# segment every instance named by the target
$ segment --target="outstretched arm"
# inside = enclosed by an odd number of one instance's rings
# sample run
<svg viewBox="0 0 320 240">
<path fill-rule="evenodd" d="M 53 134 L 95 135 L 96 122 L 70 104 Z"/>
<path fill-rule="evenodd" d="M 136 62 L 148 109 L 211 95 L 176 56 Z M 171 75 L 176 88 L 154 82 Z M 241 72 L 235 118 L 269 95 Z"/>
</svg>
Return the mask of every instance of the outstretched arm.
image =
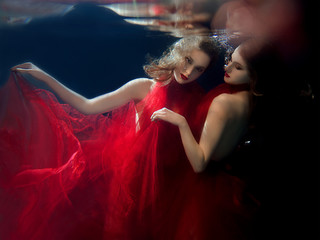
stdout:
<svg viewBox="0 0 320 240">
<path fill-rule="evenodd" d="M 183 145 L 187 156 L 195 172 L 202 172 L 206 167 L 211 158 L 217 161 L 224 157 L 231 152 L 236 145 L 243 132 L 246 117 L 243 115 L 239 117 L 238 113 L 236 113 L 223 101 L 216 98 L 212 103 L 209 110 L 201 136 L 199 143 L 196 141 L 188 124 L 184 117 L 168 109 L 164 108 L 157 111 L 152 115 L 151 120 L 163 120 L 171 123 L 179 127 L 179 129 Z"/>
<path fill-rule="evenodd" d="M 69 104 L 75 108 L 79 111 L 85 114 L 94 114 L 103 113 L 111 110 L 121 106 L 127 103 L 132 100 L 142 100 L 147 94 L 150 90 L 154 82 L 152 80 L 144 78 L 136 79 L 129 82 L 115 91 L 96 97 L 92 99 L 88 99 L 73 91 L 62 84 L 57 80 L 33 64 L 31 63 L 26 63 L 15 66 L 11 70 L 23 73 L 27 73 L 31 75 L 37 79 L 46 83 L 64 102 Z"/>
</svg>

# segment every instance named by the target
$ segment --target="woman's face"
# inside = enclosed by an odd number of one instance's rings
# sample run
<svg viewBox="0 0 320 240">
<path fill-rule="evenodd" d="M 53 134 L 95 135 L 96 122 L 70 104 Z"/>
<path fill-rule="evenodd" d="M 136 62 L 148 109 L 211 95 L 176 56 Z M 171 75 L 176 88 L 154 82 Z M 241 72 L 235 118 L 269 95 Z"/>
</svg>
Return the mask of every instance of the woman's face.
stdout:
<svg viewBox="0 0 320 240">
<path fill-rule="evenodd" d="M 202 74 L 206 69 L 208 66 L 210 62 L 210 58 L 206 53 L 201 50 L 197 49 L 193 49 L 190 53 L 186 55 L 181 63 L 177 65 L 175 69 L 174 70 L 174 76 L 177 82 L 181 84 L 184 84 L 192 82 L 202 75 Z"/>
<path fill-rule="evenodd" d="M 226 66 L 225 69 L 224 81 L 229 84 L 233 84 L 233 85 L 249 83 L 250 81 L 249 73 L 246 62 L 244 60 L 239 51 L 239 46 L 233 53 L 230 60 Z"/>
</svg>

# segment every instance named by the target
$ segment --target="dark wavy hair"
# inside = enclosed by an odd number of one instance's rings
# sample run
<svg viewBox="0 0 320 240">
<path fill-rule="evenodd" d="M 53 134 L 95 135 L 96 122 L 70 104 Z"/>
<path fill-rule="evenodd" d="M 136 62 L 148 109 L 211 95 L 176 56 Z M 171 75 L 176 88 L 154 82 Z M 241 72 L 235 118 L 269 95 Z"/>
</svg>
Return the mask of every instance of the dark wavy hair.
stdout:
<svg viewBox="0 0 320 240">
<path fill-rule="evenodd" d="M 239 47 L 239 53 L 246 63 L 250 79 L 250 89 L 251 93 L 255 96 L 262 96 L 264 91 L 263 88 L 263 82 L 266 77 L 265 65 L 275 61 L 270 59 L 270 54 L 266 54 L 269 50 L 269 44 L 265 41 L 261 39 L 255 38 L 249 38 L 238 44 L 240 45 L 236 46 Z M 228 64 L 235 49 L 235 47 L 228 46 L 226 50 L 225 57 L 225 63 Z"/>
</svg>

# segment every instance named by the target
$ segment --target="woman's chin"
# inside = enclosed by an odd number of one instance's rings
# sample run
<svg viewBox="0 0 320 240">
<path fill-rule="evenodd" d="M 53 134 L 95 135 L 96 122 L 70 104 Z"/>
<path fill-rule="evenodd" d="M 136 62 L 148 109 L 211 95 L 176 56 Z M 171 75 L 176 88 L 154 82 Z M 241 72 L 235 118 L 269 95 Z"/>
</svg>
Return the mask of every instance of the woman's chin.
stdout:
<svg viewBox="0 0 320 240">
<path fill-rule="evenodd" d="M 225 83 L 231 83 L 229 81 L 229 77 L 226 77 L 225 75 L 224 80 Z"/>
</svg>

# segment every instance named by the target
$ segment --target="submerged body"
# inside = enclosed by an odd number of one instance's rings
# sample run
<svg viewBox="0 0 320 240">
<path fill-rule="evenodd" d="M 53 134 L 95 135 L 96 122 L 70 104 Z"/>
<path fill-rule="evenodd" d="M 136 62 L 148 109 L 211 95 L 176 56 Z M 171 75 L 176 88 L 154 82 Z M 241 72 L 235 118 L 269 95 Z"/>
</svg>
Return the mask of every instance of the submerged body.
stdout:
<svg viewBox="0 0 320 240">
<path fill-rule="evenodd" d="M 140 131 L 136 131 L 134 114 L 136 108 L 133 102 L 119 110 L 115 110 L 110 118 L 102 115 L 85 116 L 66 105 L 59 105 L 55 98 L 49 94 L 50 99 L 43 99 L 48 93 L 42 90 L 35 91 L 19 77 L 20 89 L 13 85 L 12 87 L 26 97 L 29 104 L 27 112 L 38 125 L 31 128 L 26 121 L 26 126 L 10 138 L 2 139 L 6 143 L 6 153 L 1 152 L 3 165 L 12 170 L 15 165 L 12 161 L 18 161 L 23 156 L 24 163 L 10 176 L 2 177 L 2 187 L 6 197 L 2 205 L 6 209 L 1 209 L 6 217 L 1 229 L 5 239 L 11 239 L 6 234 L 10 225 L 15 226 L 13 236 L 39 239 L 48 238 L 47 234 L 52 234 L 52 239 L 69 239 L 70 235 L 77 239 L 81 236 L 91 236 L 97 234 L 96 239 L 140 239 L 145 237 L 155 239 L 194 239 L 199 236 L 218 235 L 221 230 L 208 224 L 221 218 L 220 214 L 214 212 L 224 204 L 228 204 L 235 209 L 243 209 L 241 205 L 237 206 L 232 197 L 235 189 L 241 192 L 238 180 L 222 173 L 211 175 L 207 173 L 196 174 L 189 163 L 180 139 L 179 130 L 174 126 L 161 121 L 150 123 L 150 118 L 154 110 L 160 107 L 173 108 L 187 119 L 193 133 L 199 141 L 201 130 L 199 121 L 205 122 L 206 114 L 198 115 L 192 113 L 209 105 L 209 100 L 202 106 L 203 92 L 198 85 L 182 86 L 173 82 L 165 86 L 155 86 L 153 90 L 139 106 L 152 101 L 152 107 L 145 105 L 140 115 Z M 28 137 L 28 128 L 38 138 L 43 137 L 34 150 L 16 151 L 18 144 L 34 144 L 35 139 L 24 142 Z M 221 93 L 228 94 L 237 90 L 223 84 L 216 92 L 211 92 L 212 97 Z M 49 150 L 58 154 L 43 162 Z M 194 218 L 183 216 L 186 208 Z M 24 116 L 22 107 L 18 117 L 12 118 L 16 120 Z M 61 116 L 52 118 L 52 113 L 58 112 Z M 15 149 L 15 155 L 5 155 Z M 64 143 L 57 144 L 62 138 Z M 23 209 L 17 209 L 17 203 Z M 182 97 L 175 100 L 176 95 Z M 9 201 L 13 197 L 17 201 Z M 207 204 L 199 204 L 205 200 Z M 29 100 L 31 93 L 33 101 Z M 213 209 L 209 215 L 208 209 Z M 234 222 L 229 222 L 233 228 Z M 39 117 L 38 111 L 43 112 Z M 15 125 L 13 120 L 9 123 Z M 45 126 L 49 123 L 51 127 Z"/>
<path fill-rule="evenodd" d="M 175 66 L 168 81 L 156 82 L 150 79 L 138 79 L 130 82 L 114 92 L 89 100 L 75 93 L 41 70 L 29 63 L 16 66 L 13 71 L 26 72 L 47 83 L 67 104 L 60 104 L 52 94 L 44 90 L 34 88 L 27 83 L 20 74 L 13 73 L 7 85 L 2 91 L 1 95 L 4 112 L 1 118 L 1 159 L 2 170 L 1 185 L 5 197 L 1 201 L 1 211 L 5 220 L 0 226 L 4 239 L 16 238 L 33 239 L 77 239 L 82 238 L 103 239 L 203 239 L 215 237 L 222 239 L 247 239 L 251 210 L 237 201 L 245 192 L 245 185 L 235 177 L 225 174 L 218 169 L 209 175 L 205 170 L 211 160 L 220 160 L 232 151 L 245 130 L 248 111 L 248 101 L 247 84 L 224 84 L 214 89 L 205 96 L 203 91 L 195 81 L 209 64 L 210 59 L 199 50 L 189 52 L 181 63 Z M 100 114 L 107 111 L 112 111 L 104 115 Z"/>
</svg>

